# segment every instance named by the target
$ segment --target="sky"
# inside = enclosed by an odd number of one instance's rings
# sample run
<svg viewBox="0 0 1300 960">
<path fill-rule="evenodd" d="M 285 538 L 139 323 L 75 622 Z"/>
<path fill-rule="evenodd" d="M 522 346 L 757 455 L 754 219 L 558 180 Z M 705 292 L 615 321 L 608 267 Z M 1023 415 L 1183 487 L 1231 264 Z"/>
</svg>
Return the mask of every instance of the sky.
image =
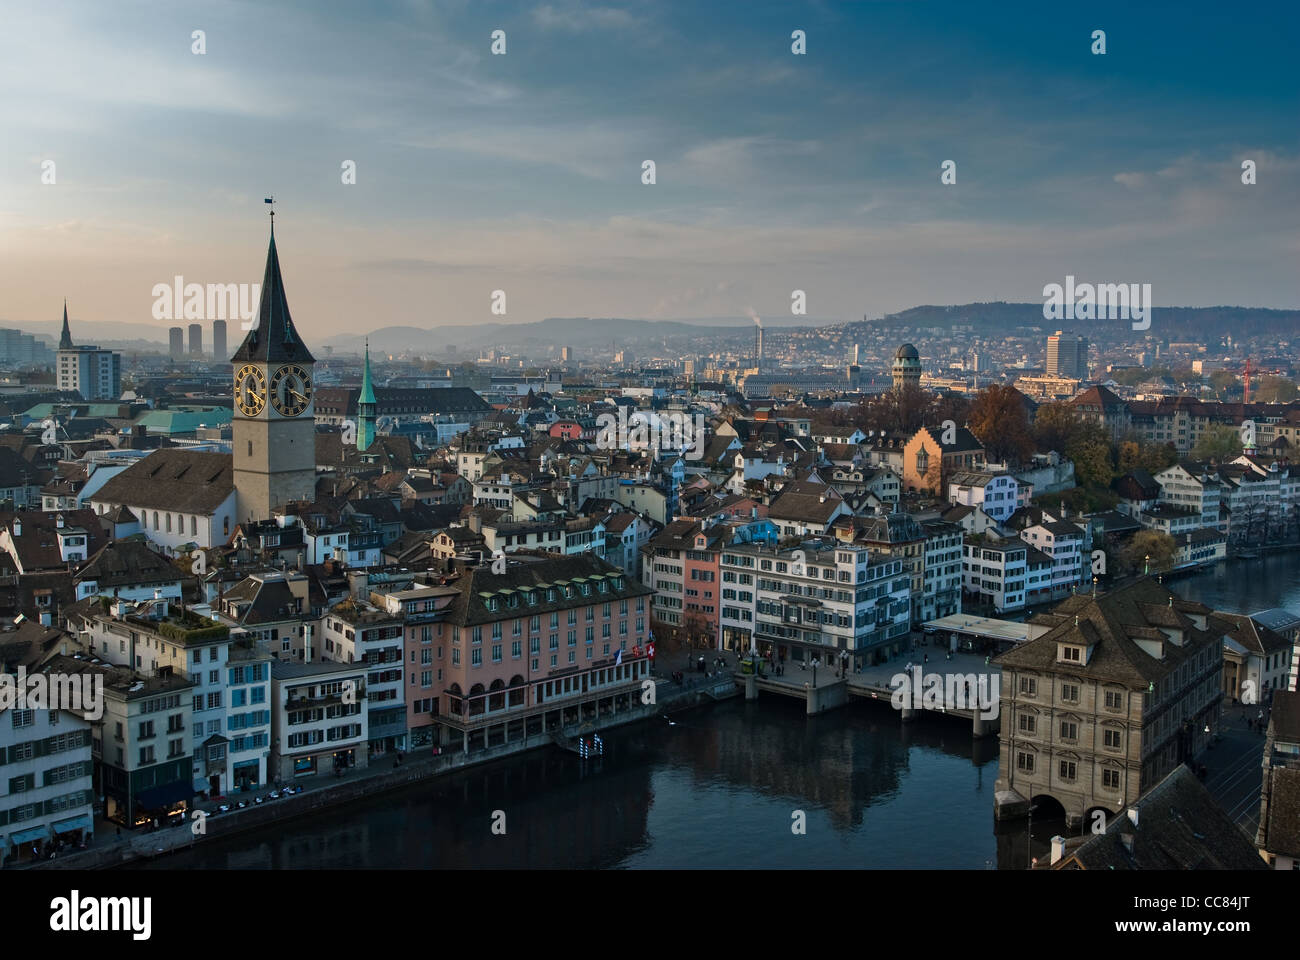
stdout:
<svg viewBox="0 0 1300 960">
<path fill-rule="evenodd" d="M 805 291 L 808 317 L 828 323 L 874 317 L 920 304 L 1042 300 L 1048 282 L 1151 283 L 1154 305 L 1299 307 L 1300 75 L 1293 67 L 1300 5 L 1153 4 L 778 2 L 416 2 L 153 2 L 75 0 L 8 7 L 0 50 L 0 326 L 57 322 L 66 296 L 72 320 L 170 325 L 152 316 L 156 283 L 260 283 L 268 240 L 265 196 L 275 195 L 277 242 L 294 321 L 308 339 L 391 326 L 535 321 L 550 316 L 696 318 L 762 316 L 767 324 L 791 323 L 792 290 Z M 491 314 L 493 290 L 505 290 L 505 317 Z M 1257 183 L 1242 184 L 1242 160 L 1255 162 Z M 491 53 L 493 30 L 505 30 L 505 55 Z M 792 53 L 792 31 L 804 30 L 806 54 Z M 654 160 L 656 183 L 642 184 L 643 161 Z M 1094 30 L 1105 30 L 1106 53 L 1093 54 Z M 355 163 L 355 183 L 343 183 L 346 161 Z M 940 182 L 949 159 L 957 182 Z"/>
</svg>

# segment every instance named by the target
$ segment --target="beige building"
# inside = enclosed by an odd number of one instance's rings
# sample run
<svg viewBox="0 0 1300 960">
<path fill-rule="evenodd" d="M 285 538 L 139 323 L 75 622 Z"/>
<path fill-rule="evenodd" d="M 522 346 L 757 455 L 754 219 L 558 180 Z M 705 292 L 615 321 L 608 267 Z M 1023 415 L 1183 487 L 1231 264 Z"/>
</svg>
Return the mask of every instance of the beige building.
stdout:
<svg viewBox="0 0 1300 960">
<path fill-rule="evenodd" d="M 1101 810 L 1107 819 L 1123 810 L 1183 761 L 1198 756 L 1220 724 L 1223 640 L 1230 627 L 1203 604 L 1181 600 L 1153 579 L 1147 577 L 1106 593 L 1075 595 L 1030 622 L 1052 627 L 1047 633 L 1002 655 L 1000 774 L 996 786 L 995 815 L 1001 819 L 1023 814 L 1031 804 L 1041 811 L 1045 801 L 1060 804 L 1072 828 Z"/>
</svg>

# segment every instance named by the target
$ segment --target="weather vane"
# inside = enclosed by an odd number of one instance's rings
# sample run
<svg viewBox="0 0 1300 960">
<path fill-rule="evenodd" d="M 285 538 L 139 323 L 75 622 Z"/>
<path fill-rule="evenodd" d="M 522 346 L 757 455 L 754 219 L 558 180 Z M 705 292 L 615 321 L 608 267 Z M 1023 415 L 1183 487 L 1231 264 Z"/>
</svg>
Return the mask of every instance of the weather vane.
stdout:
<svg viewBox="0 0 1300 960">
<path fill-rule="evenodd" d="M 273 228 L 274 216 L 275 212 L 273 207 L 274 202 L 275 202 L 273 197 L 268 197 L 263 199 L 265 204 L 272 205 L 272 208 L 269 214 L 271 219 L 272 226 Z"/>
</svg>

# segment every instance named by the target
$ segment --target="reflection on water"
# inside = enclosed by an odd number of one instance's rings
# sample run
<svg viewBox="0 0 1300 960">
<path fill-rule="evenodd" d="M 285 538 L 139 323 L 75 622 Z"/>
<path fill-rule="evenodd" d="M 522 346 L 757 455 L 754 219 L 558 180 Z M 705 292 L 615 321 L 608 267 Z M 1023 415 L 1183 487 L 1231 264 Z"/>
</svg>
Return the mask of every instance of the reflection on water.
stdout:
<svg viewBox="0 0 1300 960">
<path fill-rule="evenodd" d="M 1031 856 L 1044 857 L 1064 822 L 1035 818 L 1031 852 L 1024 821 L 995 825 L 992 794 L 998 767 L 997 739 L 971 740 L 968 723 L 924 716 L 905 726 L 887 703 L 856 702 L 820 717 L 806 718 L 802 702 L 769 695 L 756 704 L 733 701 L 674 715 L 674 726 L 660 720 L 608 732 L 606 758 L 586 763 L 560 751 L 541 751 L 223 841 L 216 838 L 193 850 L 145 866 L 164 869 L 385 867 L 610 868 L 1025 868 Z M 1278 606 L 1300 610 L 1300 561 L 1294 553 L 1218 567 L 1169 585 L 1181 595 L 1233 613 Z M 806 814 L 806 835 L 792 833 L 793 813 Z M 505 835 L 492 834 L 493 811 L 504 812 Z"/>
</svg>

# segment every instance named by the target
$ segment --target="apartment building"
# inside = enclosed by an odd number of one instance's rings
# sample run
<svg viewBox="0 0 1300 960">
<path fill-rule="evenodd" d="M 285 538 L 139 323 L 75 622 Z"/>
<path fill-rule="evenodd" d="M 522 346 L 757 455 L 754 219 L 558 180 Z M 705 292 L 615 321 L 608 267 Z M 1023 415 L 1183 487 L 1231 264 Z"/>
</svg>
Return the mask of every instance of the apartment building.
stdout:
<svg viewBox="0 0 1300 960">
<path fill-rule="evenodd" d="M 91 723 L 78 712 L 7 708 L 0 711 L 0 863 L 34 861 L 51 842 L 59 839 L 88 840 L 93 836 L 93 768 Z"/>
<path fill-rule="evenodd" d="M 649 675 L 650 589 L 594 555 L 519 554 L 511 554 L 504 573 L 493 573 L 491 565 L 458 564 L 457 595 L 447 607 L 450 655 L 439 690 L 438 720 L 442 744 L 469 752 L 563 729 L 579 723 L 632 710 Z"/>
<path fill-rule="evenodd" d="M 1155 478 L 1161 489 L 1159 501 L 1199 516 L 1199 526 L 1220 529 L 1220 509 L 1222 493 L 1222 486 L 1212 468 L 1185 460 L 1158 473 Z"/>
<path fill-rule="evenodd" d="M 913 623 L 917 624 L 960 613 L 962 608 L 963 562 L 964 531 L 960 525 L 940 520 L 934 520 L 921 523 L 925 534 L 922 585 L 920 596 L 913 594 Z"/>
<path fill-rule="evenodd" d="M 1067 520 L 1057 520 L 1032 525 L 1020 530 L 1020 536 L 1024 541 L 1051 558 L 1051 577 L 1050 586 L 1052 599 L 1063 596 L 1072 589 L 1083 586 L 1091 577 L 1090 554 L 1091 541 L 1089 528 Z"/>
<path fill-rule="evenodd" d="M 145 677 L 173 675 L 188 680 L 191 709 L 185 720 L 189 735 L 187 749 L 192 759 L 192 790 L 216 795 L 230 792 L 238 781 L 250 785 L 265 782 L 264 776 L 251 781 L 253 760 L 259 775 L 263 773 L 270 724 L 264 681 L 243 680 L 235 689 L 230 686 L 236 664 L 243 668 L 240 676 L 259 676 L 271 655 L 255 636 L 240 630 L 236 644 L 230 627 L 190 610 L 182 610 L 164 599 L 134 603 L 91 598 L 74 604 L 67 616 L 68 627 L 85 653 Z M 240 774 L 237 782 L 231 745 L 238 738 Z"/>
<path fill-rule="evenodd" d="M 368 751 L 370 758 L 406 749 L 406 716 L 404 668 L 404 639 L 405 611 L 355 598 L 347 598 L 329 609 L 322 619 L 318 647 L 320 660 L 365 665 Z"/>
<path fill-rule="evenodd" d="M 1008 815 L 1048 799 L 1060 804 L 1071 827 L 1076 827 L 1097 810 L 1111 816 L 1129 806 L 1179 764 L 1198 757 L 1220 726 L 1223 640 L 1229 626 L 1203 604 L 1182 600 L 1149 577 L 1099 595 L 1078 594 L 1030 621 L 1049 627 L 1048 632 L 1000 655 L 1001 685 L 1000 775 L 996 786 L 999 815 Z"/>
<path fill-rule="evenodd" d="M 342 769 L 367 767 L 369 757 L 366 700 L 366 668 L 364 664 L 323 661 L 300 663 L 276 661 L 271 664 L 272 704 L 272 745 L 269 758 L 271 775 L 285 782 L 304 777 L 331 774 Z"/>
<path fill-rule="evenodd" d="M 1020 505 L 1019 483 L 1015 477 L 1008 473 L 998 473 L 979 471 L 953 471 L 947 482 L 948 501 L 955 505 L 978 507 L 999 523 L 1004 523 Z"/>
<path fill-rule="evenodd" d="M 859 543 L 846 544 L 830 538 L 816 538 L 792 547 L 774 548 L 764 544 L 730 545 L 722 553 L 723 601 L 721 624 L 723 648 L 742 653 L 751 649 L 795 662 L 820 660 L 823 664 L 847 654 L 854 668 L 881 661 L 901 651 L 910 631 L 912 574 L 902 558 L 882 555 Z"/>
<path fill-rule="evenodd" d="M 975 601 L 992 605 L 997 613 L 1002 613 L 1022 609 L 1026 605 L 1028 594 L 1028 554 L 1032 547 L 1027 543 L 1018 539 L 1004 539 L 987 536 L 971 536 L 963 543 L 963 590 Z"/>
<path fill-rule="evenodd" d="M 431 747 L 437 742 L 437 722 L 440 699 L 438 693 L 445 681 L 449 634 L 445 620 L 450 605 L 460 592 L 455 586 L 417 585 L 404 589 L 371 592 L 370 599 L 372 603 L 402 618 L 406 635 L 403 644 L 406 676 L 404 699 L 406 714 L 407 748 L 413 751 Z"/>
<path fill-rule="evenodd" d="M 670 523 L 647 543 L 644 549 L 642 582 L 653 594 L 653 613 L 655 618 L 671 628 L 680 629 L 691 641 L 706 642 L 709 648 L 717 648 L 719 636 L 719 562 L 722 549 L 729 539 L 727 528 L 720 524 L 706 526 L 706 522 L 684 518 Z"/>
</svg>

